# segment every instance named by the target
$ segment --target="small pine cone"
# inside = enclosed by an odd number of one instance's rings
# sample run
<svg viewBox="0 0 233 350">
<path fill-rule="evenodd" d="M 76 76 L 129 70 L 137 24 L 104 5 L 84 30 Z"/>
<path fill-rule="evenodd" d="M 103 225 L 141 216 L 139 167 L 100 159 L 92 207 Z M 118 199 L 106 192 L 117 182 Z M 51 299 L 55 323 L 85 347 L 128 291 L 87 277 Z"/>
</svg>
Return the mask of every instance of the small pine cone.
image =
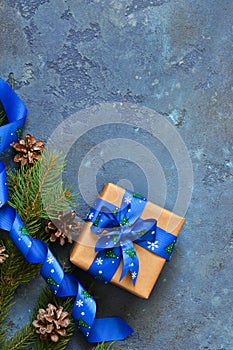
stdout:
<svg viewBox="0 0 233 350">
<path fill-rule="evenodd" d="M 12 144 L 12 148 L 15 150 L 16 154 L 14 158 L 14 161 L 23 165 L 25 165 L 28 163 L 32 165 L 33 165 L 35 161 L 41 159 L 42 155 L 41 156 L 41 152 L 45 149 L 44 142 L 40 140 L 38 142 L 35 137 L 30 135 L 31 134 L 26 134 L 26 138 L 20 137 L 18 141 Z"/>
<path fill-rule="evenodd" d="M 69 315 L 67 311 L 63 311 L 63 307 L 61 305 L 58 309 L 52 304 L 48 304 L 48 306 L 46 310 L 42 309 L 43 308 L 39 309 L 39 313 L 37 315 L 37 319 L 32 322 L 32 324 L 36 329 L 36 333 L 40 335 L 40 339 L 44 340 L 49 339 L 54 342 L 58 341 L 60 336 L 62 336 L 66 335 L 66 329 L 70 322 L 68 315 Z"/>
<path fill-rule="evenodd" d="M 8 258 L 8 255 L 4 253 L 6 249 L 5 246 L 0 246 L 0 264 L 5 263 L 3 262 L 7 259 L 5 258 Z"/>
<path fill-rule="evenodd" d="M 48 222 L 45 228 L 45 232 L 49 234 L 50 234 L 50 240 L 51 242 L 55 242 L 59 237 L 60 241 L 60 245 L 62 246 L 65 244 L 66 240 L 67 239 L 69 243 L 73 243 L 72 232 L 75 236 L 74 240 L 78 235 L 81 229 L 81 223 L 79 222 L 74 222 L 76 215 L 75 211 L 70 211 L 70 212 L 63 214 L 58 215 L 58 218 Z"/>
</svg>

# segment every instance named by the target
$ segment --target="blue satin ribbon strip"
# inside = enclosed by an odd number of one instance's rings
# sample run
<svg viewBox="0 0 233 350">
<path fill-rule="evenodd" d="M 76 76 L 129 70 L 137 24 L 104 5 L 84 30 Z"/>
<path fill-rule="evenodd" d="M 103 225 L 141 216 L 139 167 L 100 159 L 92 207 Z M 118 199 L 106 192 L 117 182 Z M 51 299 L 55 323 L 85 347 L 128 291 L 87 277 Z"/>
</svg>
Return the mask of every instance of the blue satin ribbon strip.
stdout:
<svg viewBox="0 0 233 350">
<path fill-rule="evenodd" d="M 92 222 L 91 230 L 95 234 L 99 236 L 94 251 L 98 252 L 88 271 L 91 274 L 97 279 L 105 283 L 109 282 L 112 278 L 119 266 L 121 259 L 123 263 L 123 267 L 120 281 L 129 272 L 131 276 L 133 284 L 135 285 L 139 271 L 139 262 L 134 245 L 136 244 L 168 260 L 170 259 L 177 237 L 157 226 L 157 221 L 153 219 L 142 220 L 140 216 L 146 205 L 147 199 L 134 192 L 126 190 L 124 194 L 120 208 L 116 208 L 113 204 L 102 199 L 98 198 L 94 206 L 87 216 L 86 220 Z"/>
<path fill-rule="evenodd" d="M 42 241 L 32 238 L 20 218 L 15 209 L 7 204 L 8 195 L 7 186 L 6 171 L 4 163 L 0 161 L 0 228 L 9 232 L 10 237 L 27 261 L 34 264 L 41 264 L 41 274 L 51 289 L 57 297 L 75 296 L 75 302 L 72 311 L 72 315 L 80 330 L 86 338 L 88 342 L 97 342 L 118 340 L 122 340 L 134 332 L 132 328 L 122 319 L 118 317 L 102 318 L 95 318 L 96 314 L 96 302 L 91 296 L 83 287 L 76 278 L 69 274 L 65 273 L 55 257 L 47 245 Z M 20 99 L 8 85 L 2 80 L 0 80 L 0 97 L 8 117 L 9 124 L 0 127 L 1 147 L 1 151 L 8 147 L 11 142 L 17 140 L 15 132 L 16 128 L 23 126 L 26 115 L 26 109 Z"/>
<path fill-rule="evenodd" d="M 7 124 L 0 127 L 0 152 L 4 151 L 12 143 L 18 140 L 18 137 L 24 125 L 27 113 L 27 110 L 24 104 L 18 96 L 14 91 L 4 80 L 0 79 L 0 99 L 5 110 L 7 116 L 8 122 Z"/>
</svg>

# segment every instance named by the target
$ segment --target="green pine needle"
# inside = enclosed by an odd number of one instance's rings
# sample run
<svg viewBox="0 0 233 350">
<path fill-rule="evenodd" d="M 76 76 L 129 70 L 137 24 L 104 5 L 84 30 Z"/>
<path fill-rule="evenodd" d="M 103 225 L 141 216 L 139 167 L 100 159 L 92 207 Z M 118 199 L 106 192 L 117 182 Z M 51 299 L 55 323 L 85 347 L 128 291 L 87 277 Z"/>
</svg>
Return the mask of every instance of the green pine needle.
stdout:
<svg viewBox="0 0 233 350">
<path fill-rule="evenodd" d="M 115 348 L 113 346 L 114 342 L 113 342 L 109 344 L 105 344 L 104 342 L 99 344 L 94 348 L 91 350 L 114 350 Z"/>
<path fill-rule="evenodd" d="M 58 212 L 65 212 L 69 210 L 74 206 L 77 201 L 77 195 L 72 194 L 72 187 L 65 188 L 62 179 L 62 174 L 64 173 L 66 164 L 63 157 L 60 153 L 54 154 L 53 152 L 45 150 L 42 160 L 40 163 L 39 181 L 40 187 L 41 199 L 43 206 L 43 212 L 40 212 L 36 215 L 40 215 L 41 218 L 47 218 L 48 216 L 51 218 L 57 218 Z"/>
</svg>

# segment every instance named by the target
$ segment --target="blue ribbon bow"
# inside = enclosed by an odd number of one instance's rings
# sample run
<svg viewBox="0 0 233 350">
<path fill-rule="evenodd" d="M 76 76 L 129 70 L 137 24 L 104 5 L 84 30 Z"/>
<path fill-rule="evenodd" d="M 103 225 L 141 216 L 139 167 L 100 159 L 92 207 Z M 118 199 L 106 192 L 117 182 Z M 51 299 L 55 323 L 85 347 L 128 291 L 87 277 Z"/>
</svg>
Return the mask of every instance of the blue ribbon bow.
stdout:
<svg viewBox="0 0 233 350">
<path fill-rule="evenodd" d="M 87 291 L 83 287 L 76 278 L 69 274 L 66 274 L 49 248 L 43 241 L 32 238 L 25 227 L 15 209 L 7 204 L 8 195 L 7 186 L 6 172 L 4 163 L 0 161 L 0 228 L 9 231 L 9 235 L 12 240 L 28 262 L 42 264 L 40 272 L 43 277 L 51 289 L 58 297 L 75 296 L 75 302 L 72 311 L 72 315 L 81 331 L 89 342 L 97 342 L 117 340 L 123 340 L 133 332 L 132 328 L 122 319 L 118 317 L 100 318 L 95 318 L 96 314 L 96 305 L 95 301 Z M 0 97 L 10 123 L 1 127 L 0 128 L 1 151 L 8 147 L 11 142 L 17 140 L 15 132 L 15 128 L 19 126 L 22 127 L 26 116 L 26 107 L 15 93 L 4 81 L 0 79 Z M 6 131 L 8 136 L 6 137 Z"/>
<path fill-rule="evenodd" d="M 117 208 L 112 204 L 102 199 L 98 198 L 94 207 L 90 211 L 86 219 L 93 223 L 91 227 L 92 232 L 99 236 L 94 251 L 98 252 L 88 271 L 98 279 L 104 282 L 109 282 L 112 278 L 119 266 L 121 259 L 124 263 L 120 280 L 129 272 L 131 273 L 132 281 L 135 286 L 139 269 L 139 262 L 134 245 L 134 243 L 168 260 L 170 259 L 176 240 L 176 236 L 158 227 L 155 219 L 142 220 L 140 216 L 148 200 L 134 192 L 126 190 L 124 194 L 120 208 Z"/>
</svg>

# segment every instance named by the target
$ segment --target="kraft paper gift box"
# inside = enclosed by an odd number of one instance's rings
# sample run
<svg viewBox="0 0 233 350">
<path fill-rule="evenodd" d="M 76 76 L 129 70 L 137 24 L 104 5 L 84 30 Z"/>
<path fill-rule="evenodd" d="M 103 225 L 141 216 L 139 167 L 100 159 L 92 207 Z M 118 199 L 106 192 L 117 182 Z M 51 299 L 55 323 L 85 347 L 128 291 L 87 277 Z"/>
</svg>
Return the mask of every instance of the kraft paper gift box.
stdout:
<svg viewBox="0 0 233 350">
<path fill-rule="evenodd" d="M 166 253 L 161 256 L 156 254 L 153 250 L 153 245 L 151 250 L 146 249 L 134 242 L 133 245 L 137 255 L 139 264 L 139 268 L 135 285 L 132 281 L 132 275 L 129 271 L 121 280 L 122 270 L 122 258 L 120 264 L 111 279 L 110 282 L 142 298 L 148 298 L 159 276 L 166 261 Z M 97 262 L 96 267 L 100 268 L 98 273 L 102 273 L 101 266 L 104 259 L 96 258 L 99 253 L 95 251 L 95 247 L 98 240 L 98 235 L 92 232 L 93 222 L 87 221 L 84 225 L 78 241 L 75 244 L 72 250 L 70 258 L 71 262 L 84 270 L 89 270 L 95 260 Z M 145 206 L 139 217 L 144 220 L 151 219 L 157 220 L 157 229 L 159 228 L 173 235 L 172 237 L 176 238 L 179 234 L 185 221 L 184 218 L 149 201 L 147 201 Z M 125 189 L 111 183 L 108 183 L 104 185 L 98 200 L 103 200 L 109 203 L 115 207 L 120 208 L 122 204 L 122 200 L 125 195 Z M 171 254 L 175 244 L 172 243 L 167 246 L 172 249 L 168 250 Z M 115 261 L 108 259 L 108 263 L 110 264 Z M 102 278 L 100 274 L 99 276 L 94 276 L 101 280 Z M 104 231 L 104 235 L 109 232 Z M 151 247 L 150 241 L 148 245 Z"/>
</svg>

